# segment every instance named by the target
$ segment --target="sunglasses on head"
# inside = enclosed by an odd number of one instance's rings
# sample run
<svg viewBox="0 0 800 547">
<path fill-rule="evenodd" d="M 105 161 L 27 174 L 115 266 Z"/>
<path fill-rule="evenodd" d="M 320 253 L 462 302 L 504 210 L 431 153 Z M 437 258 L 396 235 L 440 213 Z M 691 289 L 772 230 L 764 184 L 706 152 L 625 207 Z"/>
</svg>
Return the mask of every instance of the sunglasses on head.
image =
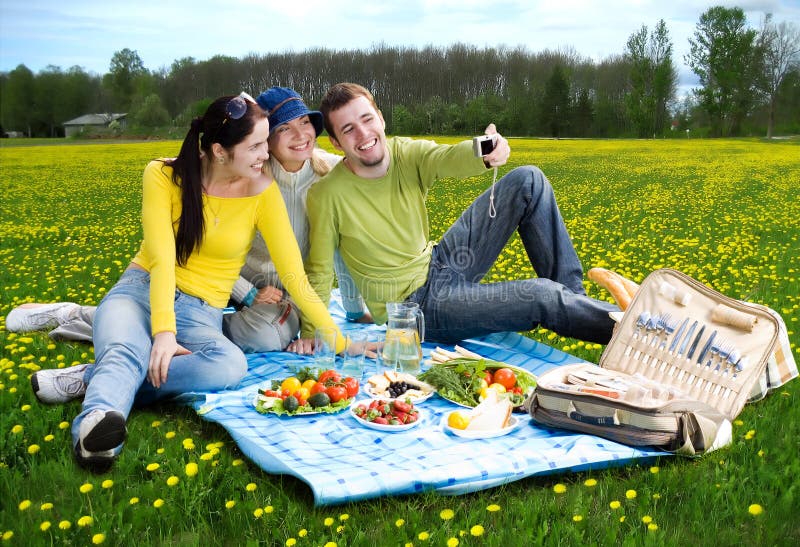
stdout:
<svg viewBox="0 0 800 547">
<path fill-rule="evenodd" d="M 247 111 L 247 101 L 253 104 L 257 104 L 255 100 L 246 92 L 241 92 L 238 96 L 234 97 L 228 101 L 225 108 L 226 116 L 224 123 L 229 119 L 233 120 L 237 120 L 243 117 Z"/>
<path fill-rule="evenodd" d="M 247 113 L 247 101 L 253 104 L 257 104 L 255 100 L 246 92 L 241 92 L 239 95 L 232 98 L 225 104 L 225 117 L 215 132 L 211 142 L 215 142 L 220 132 L 229 119 L 232 120 L 239 120 Z"/>
</svg>

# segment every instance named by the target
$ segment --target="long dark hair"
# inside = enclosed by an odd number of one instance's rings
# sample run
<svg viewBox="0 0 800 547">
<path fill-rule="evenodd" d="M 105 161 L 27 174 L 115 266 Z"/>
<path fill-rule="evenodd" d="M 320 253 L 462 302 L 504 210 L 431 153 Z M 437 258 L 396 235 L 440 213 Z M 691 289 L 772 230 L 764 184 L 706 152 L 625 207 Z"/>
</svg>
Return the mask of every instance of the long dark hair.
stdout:
<svg viewBox="0 0 800 547">
<path fill-rule="evenodd" d="M 203 212 L 202 164 L 201 151 L 208 161 L 213 161 L 212 144 L 216 142 L 228 150 L 243 141 L 252 131 L 257 121 L 267 117 L 266 113 L 256 104 L 246 100 L 247 111 L 240 119 L 232 119 L 226 112 L 229 102 L 236 96 L 223 96 L 211 103 L 203 116 L 193 120 L 176 158 L 167 162 L 173 169 L 172 182 L 181 188 L 181 203 L 182 207 L 176 239 L 176 258 L 179 265 L 185 265 L 192 253 L 202 243 L 205 224 Z"/>
</svg>

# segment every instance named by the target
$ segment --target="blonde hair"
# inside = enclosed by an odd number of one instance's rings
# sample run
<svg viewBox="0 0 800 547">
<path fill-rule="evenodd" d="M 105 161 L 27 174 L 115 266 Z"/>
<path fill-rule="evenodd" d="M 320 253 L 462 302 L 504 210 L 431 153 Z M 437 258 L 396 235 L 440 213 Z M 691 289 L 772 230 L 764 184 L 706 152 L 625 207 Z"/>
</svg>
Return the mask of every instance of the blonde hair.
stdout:
<svg viewBox="0 0 800 547">
<path fill-rule="evenodd" d="M 323 176 L 329 173 L 331 169 L 331 165 L 323 158 L 322 154 L 321 149 L 315 147 L 312 152 L 311 160 L 311 165 L 314 172 L 319 176 Z"/>
</svg>

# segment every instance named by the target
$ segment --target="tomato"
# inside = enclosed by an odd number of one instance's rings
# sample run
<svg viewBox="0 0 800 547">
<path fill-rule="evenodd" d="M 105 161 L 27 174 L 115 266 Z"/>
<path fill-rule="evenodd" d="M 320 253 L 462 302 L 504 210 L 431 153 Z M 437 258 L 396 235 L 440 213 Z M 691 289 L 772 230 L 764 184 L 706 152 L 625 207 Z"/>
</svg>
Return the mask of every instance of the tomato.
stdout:
<svg viewBox="0 0 800 547">
<path fill-rule="evenodd" d="M 485 372 L 484 379 L 485 383 L 486 381 L 487 386 L 492 384 L 493 382 L 494 384 L 493 376 L 490 370 L 486 370 Z"/>
<path fill-rule="evenodd" d="M 493 376 L 494 382 L 502 385 L 507 389 L 513 388 L 516 383 L 516 376 L 514 372 L 510 369 L 506 368 L 500 368 L 495 371 Z"/>
<path fill-rule="evenodd" d="M 358 394 L 359 388 L 359 383 L 357 379 L 350 377 L 344 378 L 344 386 L 347 392 L 348 398 L 354 397 Z"/>
<path fill-rule="evenodd" d="M 312 387 L 310 391 L 310 395 L 313 395 L 319 393 L 325 393 L 327 388 L 326 387 L 322 382 L 316 382 Z"/>
<path fill-rule="evenodd" d="M 348 398 L 346 389 L 342 386 L 333 385 L 327 388 L 325 392 L 329 397 L 332 403 L 335 403 L 344 399 Z"/>
<path fill-rule="evenodd" d="M 280 397 L 281 395 L 282 394 L 278 391 L 272 390 L 263 390 L 262 393 L 264 396 L 271 397 Z"/>
<path fill-rule="evenodd" d="M 309 389 L 305 388 L 306 387 L 301 387 L 295 391 L 293 395 L 300 400 L 300 399 L 305 400 L 307 400 L 311 393 L 310 393 Z"/>
<path fill-rule="evenodd" d="M 320 374 L 318 379 L 318 383 L 326 384 L 328 385 L 337 383 L 341 382 L 341 375 L 337 372 L 335 370 L 329 369 Z"/>
</svg>

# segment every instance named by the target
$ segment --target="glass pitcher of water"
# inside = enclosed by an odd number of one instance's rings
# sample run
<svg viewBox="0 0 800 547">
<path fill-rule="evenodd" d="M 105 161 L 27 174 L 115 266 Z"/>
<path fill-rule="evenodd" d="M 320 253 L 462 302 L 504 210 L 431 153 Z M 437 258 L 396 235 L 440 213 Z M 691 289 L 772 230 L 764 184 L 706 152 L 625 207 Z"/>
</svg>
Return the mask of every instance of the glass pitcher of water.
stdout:
<svg viewBox="0 0 800 547">
<path fill-rule="evenodd" d="M 418 304 L 410 302 L 402 302 L 400 303 L 387 303 L 386 307 L 388 316 L 386 335 L 382 356 L 385 365 L 396 370 L 413 374 L 419 373 L 422 356 L 421 342 L 424 341 L 424 314 L 419 308 Z"/>
</svg>

